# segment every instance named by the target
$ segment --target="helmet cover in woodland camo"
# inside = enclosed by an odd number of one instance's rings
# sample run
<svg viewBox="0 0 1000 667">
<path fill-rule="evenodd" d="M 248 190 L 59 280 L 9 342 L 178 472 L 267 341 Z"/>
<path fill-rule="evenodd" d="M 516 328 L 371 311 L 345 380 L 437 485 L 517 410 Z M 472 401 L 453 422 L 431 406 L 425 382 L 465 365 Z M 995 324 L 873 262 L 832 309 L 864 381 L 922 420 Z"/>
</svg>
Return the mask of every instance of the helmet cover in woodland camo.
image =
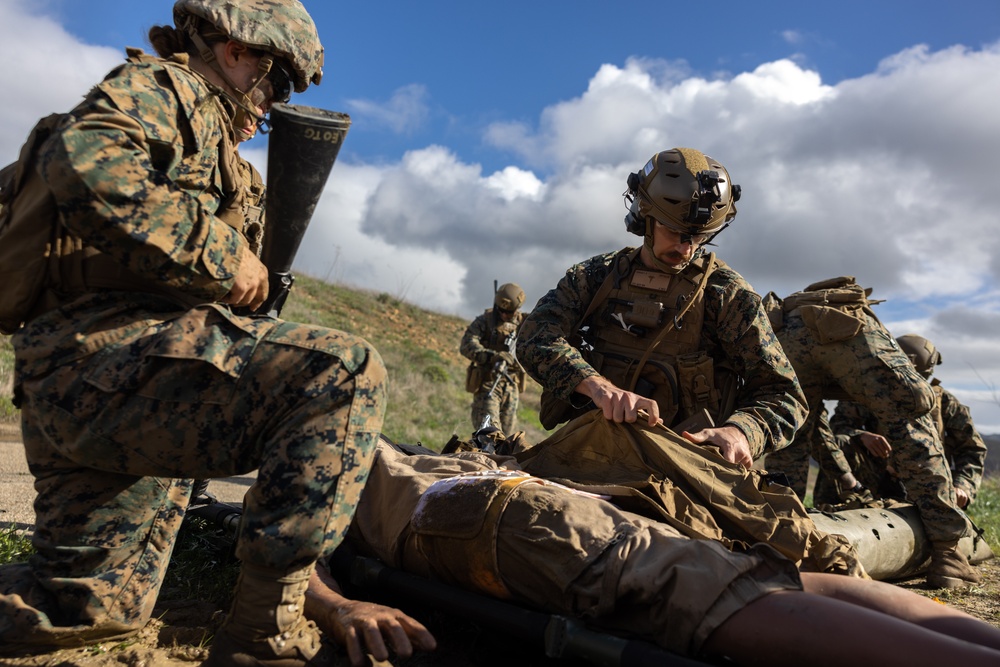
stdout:
<svg viewBox="0 0 1000 667">
<path fill-rule="evenodd" d="M 263 50 L 287 61 L 294 70 L 294 89 L 302 93 L 311 83 L 320 84 L 324 55 L 315 24 L 299 0 L 178 0 L 173 7 L 174 21 L 178 29 L 187 29 L 191 15 L 203 19 L 234 40 L 253 48 Z"/>
</svg>

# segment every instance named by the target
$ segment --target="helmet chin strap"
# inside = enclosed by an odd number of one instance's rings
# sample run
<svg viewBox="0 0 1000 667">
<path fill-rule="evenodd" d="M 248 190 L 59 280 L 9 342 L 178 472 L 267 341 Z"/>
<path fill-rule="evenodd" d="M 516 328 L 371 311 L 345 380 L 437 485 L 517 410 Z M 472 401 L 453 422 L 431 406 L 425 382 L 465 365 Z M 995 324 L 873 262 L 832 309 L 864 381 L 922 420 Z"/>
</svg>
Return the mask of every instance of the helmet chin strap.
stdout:
<svg viewBox="0 0 1000 667">
<path fill-rule="evenodd" d="M 258 66 L 257 76 L 253 84 L 247 91 L 243 91 L 222 68 L 214 53 L 201 36 L 194 30 L 189 28 L 188 32 L 198 49 L 201 59 L 214 70 L 237 95 L 233 95 L 230 91 L 217 87 L 218 91 L 227 98 L 236 107 L 230 118 L 233 131 L 241 129 L 248 117 L 253 119 L 254 123 L 261 127 L 261 133 L 266 134 L 269 130 L 265 116 L 257 113 L 253 98 L 255 92 L 261 100 L 263 96 L 258 87 L 265 78 L 273 65 L 273 58 L 268 54 L 261 57 Z"/>
</svg>

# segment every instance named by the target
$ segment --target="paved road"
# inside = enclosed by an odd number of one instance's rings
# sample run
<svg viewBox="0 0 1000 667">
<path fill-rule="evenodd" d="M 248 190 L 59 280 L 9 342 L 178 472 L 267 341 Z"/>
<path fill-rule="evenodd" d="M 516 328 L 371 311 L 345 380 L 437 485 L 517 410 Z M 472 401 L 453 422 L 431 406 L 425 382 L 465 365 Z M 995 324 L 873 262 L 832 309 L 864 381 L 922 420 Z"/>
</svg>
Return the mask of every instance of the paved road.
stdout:
<svg viewBox="0 0 1000 667">
<path fill-rule="evenodd" d="M 0 527 L 5 527 L 14 522 L 19 528 L 31 529 L 34 525 L 34 514 L 32 506 L 35 495 L 33 479 L 28 470 L 18 425 L 0 424 Z M 253 482 L 255 474 L 213 480 L 208 490 L 221 501 L 239 504 L 246 490 Z"/>
</svg>

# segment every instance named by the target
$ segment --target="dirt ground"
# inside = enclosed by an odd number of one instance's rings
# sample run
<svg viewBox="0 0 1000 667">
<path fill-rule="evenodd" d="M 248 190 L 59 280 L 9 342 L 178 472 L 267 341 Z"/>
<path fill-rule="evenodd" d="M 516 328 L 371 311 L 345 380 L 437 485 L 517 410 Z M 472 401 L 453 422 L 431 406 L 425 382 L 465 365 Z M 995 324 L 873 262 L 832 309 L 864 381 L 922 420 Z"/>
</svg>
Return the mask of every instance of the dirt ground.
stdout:
<svg viewBox="0 0 1000 667">
<path fill-rule="evenodd" d="M 207 657 L 206 643 L 221 621 L 222 612 L 209 604 L 187 601 L 163 601 L 158 607 L 154 618 L 140 634 L 128 640 L 28 657 L 0 657 L 0 665 L 15 667 L 166 667 L 198 664 Z M 526 667 L 564 665 L 569 663 L 549 659 L 518 646 L 508 638 L 497 637 L 465 619 L 454 619 L 436 612 L 409 610 L 427 624 L 441 642 L 437 652 L 403 661 L 371 663 L 380 667 L 429 665 L 459 667 L 520 664 Z M 901 586 L 962 610 L 1000 628 L 1000 561 L 993 559 L 977 566 L 984 578 L 983 585 L 961 592 L 927 590 L 921 577 L 895 583 Z M 340 664 L 348 665 L 346 658 Z"/>
</svg>

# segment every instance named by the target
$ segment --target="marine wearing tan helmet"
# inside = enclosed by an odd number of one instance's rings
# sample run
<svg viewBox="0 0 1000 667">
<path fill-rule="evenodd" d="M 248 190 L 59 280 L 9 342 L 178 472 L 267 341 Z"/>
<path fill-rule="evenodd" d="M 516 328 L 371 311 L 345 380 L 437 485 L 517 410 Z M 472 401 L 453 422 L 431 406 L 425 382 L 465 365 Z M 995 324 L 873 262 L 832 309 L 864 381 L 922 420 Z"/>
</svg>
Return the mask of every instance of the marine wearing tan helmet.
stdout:
<svg viewBox="0 0 1000 667">
<path fill-rule="evenodd" d="M 737 211 L 735 203 L 740 198 L 741 187 L 733 184 L 726 168 L 717 161 L 697 150 L 688 148 L 673 148 L 653 155 L 641 171 L 628 175 L 628 190 L 624 194 L 629 210 L 625 218 L 626 229 L 630 232 L 644 237 L 644 244 L 651 248 L 653 241 L 653 226 L 656 222 L 681 235 L 681 241 L 701 245 L 709 242 L 735 218 Z M 653 257 L 653 263 L 660 269 L 674 274 L 678 268 L 668 266 Z"/>
<path fill-rule="evenodd" d="M 926 378 L 930 378 L 933 373 L 935 366 L 942 364 L 942 357 L 932 342 L 925 338 L 915 334 L 906 334 L 896 338 L 897 342 L 913 364 L 917 371 Z"/>
</svg>

